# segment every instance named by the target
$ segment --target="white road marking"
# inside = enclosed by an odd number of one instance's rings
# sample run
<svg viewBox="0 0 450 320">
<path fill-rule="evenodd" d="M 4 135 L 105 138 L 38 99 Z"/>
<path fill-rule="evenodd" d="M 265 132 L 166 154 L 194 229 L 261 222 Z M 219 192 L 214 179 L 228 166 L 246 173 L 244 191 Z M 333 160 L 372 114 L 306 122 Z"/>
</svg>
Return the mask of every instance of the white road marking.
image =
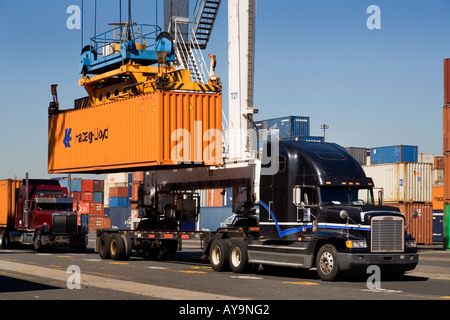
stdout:
<svg viewBox="0 0 450 320">
<path fill-rule="evenodd" d="M 81 277 L 82 286 L 95 287 L 131 293 L 156 298 L 171 300 L 244 300 L 241 298 L 210 293 L 200 292 L 182 289 L 177 289 L 145 284 L 140 283 L 84 274 L 82 272 Z M 0 270 L 6 270 L 10 272 L 14 272 L 61 281 L 65 283 L 70 275 L 66 271 L 42 267 L 20 263 L 0 260 Z"/>
</svg>

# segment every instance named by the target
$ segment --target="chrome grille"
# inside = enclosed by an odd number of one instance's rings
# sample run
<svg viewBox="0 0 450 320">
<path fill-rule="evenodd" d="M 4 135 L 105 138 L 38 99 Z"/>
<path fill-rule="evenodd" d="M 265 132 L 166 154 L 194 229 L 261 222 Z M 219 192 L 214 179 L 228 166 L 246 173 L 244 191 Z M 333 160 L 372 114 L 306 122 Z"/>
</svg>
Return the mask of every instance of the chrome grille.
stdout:
<svg viewBox="0 0 450 320">
<path fill-rule="evenodd" d="M 371 252 L 404 252 L 404 220 L 402 217 L 384 216 L 379 216 L 377 217 L 373 217 L 371 223 Z"/>
<path fill-rule="evenodd" d="M 53 233 L 56 234 L 76 234 L 77 232 L 77 225 L 78 223 L 77 218 L 77 214 L 75 213 L 53 213 Z"/>
</svg>

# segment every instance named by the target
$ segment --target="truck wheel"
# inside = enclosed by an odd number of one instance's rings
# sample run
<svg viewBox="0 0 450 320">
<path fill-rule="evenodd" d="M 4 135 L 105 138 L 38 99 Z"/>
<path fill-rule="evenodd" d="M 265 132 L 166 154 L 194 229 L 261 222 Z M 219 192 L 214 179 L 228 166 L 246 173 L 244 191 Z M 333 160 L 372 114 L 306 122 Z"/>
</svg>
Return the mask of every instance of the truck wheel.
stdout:
<svg viewBox="0 0 450 320">
<path fill-rule="evenodd" d="M 125 243 L 121 235 L 114 233 L 111 237 L 110 250 L 110 254 L 112 259 L 115 260 L 122 260 L 125 256 L 126 252 L 125 251 Z"/>
<path fill-rule="evenodd" d="M 229 251 L 230 245 L 227 240 L 215 239 L 210 248 L 209 254 L 209 258 L 211 266 L 214 271 L 224 271 L 229 270 Z"/>
<path fill-rule="evenodd" d="M 162 240 L 163 244 L 166 249 L 166 254 L 165 258 L 170 259 L 172 259 L 175 255 L 177 251 L 178 247 L 178 240 Z"/>
<path fill-rule="evenodd" d="M 0 230 L 0 250 L 8 248 L 10 245 L 9 232 L 6 230 Z"/>
<path fill-rule="evenodd" d="M 249 265 L 248 260 L 248 255 L 247 246 L 245 242 L 241 240 L 237 240 L 231 244 L 230 255 L 230 266 L 232 271 L 236 273 L 242 273 L 247 272 L 251 269 L 251 265 Z"/>
<path fill-rule="evenodd" d="M 110 253 L 111 237 L 108 233 L 104 232 L 106 233 L 102 233 L 99 240 L 99 254 L 102 259 L 109 259 L 110 257 Z"/>
<path fill-rule="evenodd" d="M 125 252 L 124 259 L 127 260 L 130 258 L 132 251 L 132 240 L 129 234 L 122 234 L 123 242 L 124 240 Z"/>
<path fill-rule="evenodd" d="M 335 247 L 330 244 L 326 244 L 320 248 L 316 257 L 316 262 L 317 272 L 320 278 L 325 281 L 332 281 L 336 279 L 340 275 L 341 271 L 339 265 L 337 251 Z"/>
<path fill-rule="evenodd" d="M 44 252 L 44 251 L 46 247 L 42 245 L 41 237 L 41 233 L 40 230 L 37 230 L 33 239 L 33 244 L 35 251 L 39 253 Z"/>
</svg>

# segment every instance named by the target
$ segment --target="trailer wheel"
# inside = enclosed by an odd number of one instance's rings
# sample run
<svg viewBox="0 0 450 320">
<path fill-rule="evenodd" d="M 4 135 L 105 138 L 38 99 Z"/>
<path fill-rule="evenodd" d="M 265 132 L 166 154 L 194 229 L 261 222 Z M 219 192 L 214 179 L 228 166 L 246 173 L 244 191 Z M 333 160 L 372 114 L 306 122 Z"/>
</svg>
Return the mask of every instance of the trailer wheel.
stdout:
<svg viewBox="0 0 450 320">
<path fill-rule="evenodd" d="M 248 262 L 248 253 L 247 246 L 245 242 L 241 240 L 236 240 L 231 244 L 230 255 L 230 266 L 232 271 L 236 273 L 242 273 L 247 272 L 251 269 L 251 265 Z"/>
<path fill-rule="evenodd" d="M 99 241 L 99 254 L 102 259 L 108 259 L 111 257 L 110 254 L 111 236 L 107 233 L 105 232 L 101 234 Z"/>
<path fill-rule="evenodd" d="M 125 247 L 125 243 L 121 235 L 114 233 L 111 237 L 110 250 L 110 254 L 112 259 L 115 260 L 123 260 L 126 254 Z"/>
<path fill-rule="evenodd" d="M 178 240 L 163 240 L 162 242 L 166 250 L 165 258 L 170 259 L 172 259 L 175 255 L 177 251 L 178 247 Z"/>
<path fill-rule="evenodd" d="M 209 254 L 209 258 L 211 266 L 214 271 L 225 271 L 229 270 L 229 253 L 230 245 L 227 240 L 219 239 L 215 239 L 210 248 Z"/>
<path fill-rule="evenodd" d="M 336 248 L 330 244 L 325 244 L 320 248 L 316 257 L 316 262 L 317 272 L 320 278 L 325 281 L 332 281 L 336 279 L 340 275 L 341 271 L 339 265 L 338 257 Z"/>
<path fill-rule="evenodd" d="M 124 259 L 127 260 L 130 258 L 132 251 L 132 240 L 129 234 L 122 234 L 123 242 L 124 240 L 125 252 Z"/>
</svg>

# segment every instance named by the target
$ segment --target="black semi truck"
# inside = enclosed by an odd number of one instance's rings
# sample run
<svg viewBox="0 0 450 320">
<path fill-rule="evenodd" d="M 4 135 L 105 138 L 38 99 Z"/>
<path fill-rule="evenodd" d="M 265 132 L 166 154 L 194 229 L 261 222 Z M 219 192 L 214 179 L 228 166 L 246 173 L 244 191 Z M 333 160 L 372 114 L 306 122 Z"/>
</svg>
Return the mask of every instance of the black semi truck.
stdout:
<svg viewBox="0 0 450 320">
<path fill-rule="evenodd" d="M 144 258 L 169 258 L 175 254 L 179 240 L 198 238 L 203 239 L 203 258 L 208 259 L 214 271 L 232 270 L 237 273 L 248 272 L 258 267 L 282 266 L 305 269 L 317 268 L 317 272 L 321 279 L 331 281 L 345 271 L 365 272 L 370 265 L 377 265 L 383 273 L 399 277 L 419 264 L 415 239 L 407 233 L 405 217 L 397 208 L 382 205 L 381 197 L 375 206 L 373 179 L 366 176 L 361 166 L 346 150 L 336 144 L 292 141 L 271 141 L 264 146 L 260 162 L 251 168 L 247 178 L 245 171 L 239 172 L 222 170 L 221 179 L 210 178 L 201 178 L 199 174 L 166 175 L 164 187 L 158 180 L 158 175 L 146 173 L 143 186 L 139 192 L 139 208 L 142 219 L 135 231 L 98 230 L 96 247 L 102 258 L 128 259 L 133 249 L 139 251 Z M 229 227 L 207 232 L 182 232 L 178 230 L 180 221 L 195 221 L 199 213 L 199 198 L 195 190 L 202 187 L 217 188 L 239 187 L 247 191 L 245 199 L 236 211 L 236 218 Z M 276 168 L 270 175 L 267 167 Z"/>
</svg>

